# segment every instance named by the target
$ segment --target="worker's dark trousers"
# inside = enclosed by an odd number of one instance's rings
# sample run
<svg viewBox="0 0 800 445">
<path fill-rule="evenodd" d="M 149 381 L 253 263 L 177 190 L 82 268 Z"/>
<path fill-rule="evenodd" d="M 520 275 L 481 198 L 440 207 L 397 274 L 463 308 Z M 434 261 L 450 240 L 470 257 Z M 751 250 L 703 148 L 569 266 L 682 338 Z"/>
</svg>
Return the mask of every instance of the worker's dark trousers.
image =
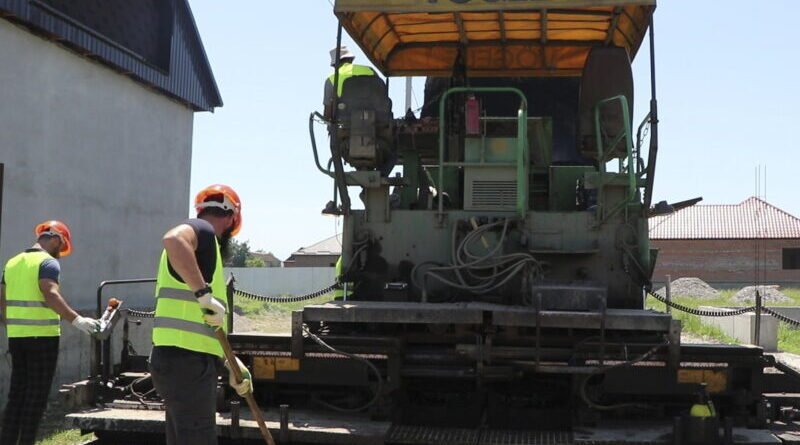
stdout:
<svg viewBox="0 0 800 445">
<path fill-rule="evenodd" d="M 155 388 L 166 403 L 166 445 L 217 445 L 216 424 L 216 413 L 217 357 L 212 355 L 186 350 L 181 348 L 160 346 L 153 348 L 150 358 L 150 369 Z"/>
<path fill-rule="evenodd" d="M 10 338 L 8 341 L 12 364 L 12 368 L 9 393 L 0 435 L 0 445 L 31 445 L 35 443 L 36 432 L 45 410 L 56 367 L 59 348 L 59 337 L 39 337 L 37 338 Z"/>
</svg>

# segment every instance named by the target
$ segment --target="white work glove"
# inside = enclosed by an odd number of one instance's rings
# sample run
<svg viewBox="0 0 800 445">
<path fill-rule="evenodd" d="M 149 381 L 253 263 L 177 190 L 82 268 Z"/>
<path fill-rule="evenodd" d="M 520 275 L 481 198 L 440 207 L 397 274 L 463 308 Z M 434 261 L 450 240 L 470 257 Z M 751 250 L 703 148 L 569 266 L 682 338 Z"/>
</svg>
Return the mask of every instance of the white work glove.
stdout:
<svg viewBox="0 0 800 445">
<path fill-rule="evenodd" d="M 213 327 L 218 327 L 223 325 L 226 312 L 225 306 L 223 305 L 209 293 L 198 298 L 198 302 L 203 312 L 204 319 L 207 324 Z"/>
<path fill-rule="evenodd" d="M 78 316 L 71 322 L 72 326 L 89 335 L 92 335 L 100 332 L 101 328 L 101 324 L 98 320 L 86 317 Z"/>
<path fill-rule="evenodd" d="M 229 372 L 229 385 L 236 391 L 239 396 L 244 397 L 253 391 L 252 378 L 250 372 L 237 356 L 236 361 L 242 376 L 242 382 L 237 384 L 234 374 L 231 370 L 229 362 L 226 359 L 225 366 Z"/>
</svg>

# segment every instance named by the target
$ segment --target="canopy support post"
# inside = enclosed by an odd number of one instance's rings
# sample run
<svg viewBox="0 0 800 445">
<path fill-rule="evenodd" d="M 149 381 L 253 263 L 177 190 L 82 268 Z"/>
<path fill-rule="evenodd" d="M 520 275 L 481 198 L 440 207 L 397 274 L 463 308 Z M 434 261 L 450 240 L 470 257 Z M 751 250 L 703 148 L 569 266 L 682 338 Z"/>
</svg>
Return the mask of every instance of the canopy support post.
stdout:
<svg viewBox="0 0 800 445">
<path fill-rule="evenodd" d="M 651 91 L 650 110 L 650 120 L 651 124 L 650 137 L 650 146 L 648 152 L 647 174 L 645 196 L 642 212 L 645 217 L 649 215 L 652 199 L 653 190 L 658 148 L 658 120 L 656 89 L 655 55 L 654 30 L 654 11 L 651 11 L 650 18 L 649 40 L 650 58 Z"/>
<path fill-rule="evenodd" d="M 338 188 L 341 199 L 342 207 L 342 212 L 346 215 L 350 213 L 350 200 L 347 188 L 347 184 L 338 139 L 339 123 L 338 118 L 339 92 L 339 71 L 343 25 L 340 20 L 338 24 L 334 71 L 334 83 L 333 87 L 334 93 L 334 98 L 332 114 L 332 127 L 330 147 L 334 169 L 335 183 Z"/>
</svg>

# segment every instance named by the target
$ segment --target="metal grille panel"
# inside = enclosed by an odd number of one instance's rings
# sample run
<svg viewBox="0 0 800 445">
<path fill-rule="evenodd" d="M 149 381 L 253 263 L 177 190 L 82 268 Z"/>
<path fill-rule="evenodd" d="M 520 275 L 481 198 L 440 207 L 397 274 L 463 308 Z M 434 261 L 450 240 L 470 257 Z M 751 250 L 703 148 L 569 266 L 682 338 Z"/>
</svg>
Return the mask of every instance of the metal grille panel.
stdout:
<svg viewBox="0 0 800 445">
<path fill-rule="evenodd" d="M 403 426 L 393 425 L 387 434 L 385 443 L 393 445 L 573 445 L 573 435 L 569 432 L 525 431 L 497 430 L 480 430 L 449 428 L 442 428 L 415 426 Z"/>
<path fill-rule="evenodd" d="M 479 437 L 479 431 L 470 429 L 440 428 L 416 426 L 403 426 L 393 425 L 388 432 L 384 443 L 394 445 L 431 445 L 435 444 L 462 445 L 478 445 Z"/>
<path fill-rule="evenodd" d="M 572 433 L 566 432 L 528 431 L 515 431 L 489 430 L 483 432 L 479 445 L 573 445 L 573 440 Z"/>
<path fill-rule="evenodd" d="M 515 207 L 517 198 L 517 185 L 515 181 L 504 181 L 500 180 L 494 181 L 480 180 L 480 181 L 475 180 L 472 185 L 472 207 L 478 209 L 512 209 Z"/>
</svg>

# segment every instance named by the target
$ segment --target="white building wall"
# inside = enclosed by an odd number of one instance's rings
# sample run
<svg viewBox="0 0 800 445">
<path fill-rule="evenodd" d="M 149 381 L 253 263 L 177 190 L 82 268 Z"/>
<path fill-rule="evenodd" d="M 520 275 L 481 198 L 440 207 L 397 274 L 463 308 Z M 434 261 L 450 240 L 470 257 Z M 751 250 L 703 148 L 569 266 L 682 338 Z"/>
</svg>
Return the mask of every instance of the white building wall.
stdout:
<svg viewBox="0 0 800 445">
<path fill-rule="evenodd" d="M 67 300 L 78 309 L 93 309 L 97 284 L 102 280 L 154 276 L 161 247 L 160 237 L 172 225 L 186 217 L 190 199 L 189 192 L 193 114 L 192 110 L 98 63 L 93 62 L 4 20 L 0 20 L 0 160 L 5 170 L 0 235 L 0 261 L 4 264 L 8 259 L 34 242 L 33 229 L 37 223 L 52 218 L 64 220 L 72 229 L 74 253 L 62 261 L 62 289 Z M 130 306 L 152 306 L 152 285 L 135 288 L 120 288 L 107 293 L 125 298 Z M 4 400 L 7 383 L 5 360 L 0 360 L 0 403 Z M 58 374 L 62 381 L 86 376 L 76 371 Z M 5 331 L 0 328 L 0 356 L 6 352 Z M 63 352 L 71 347 L 65 336 L 62 341 L 62 364 L 68 359 Z M 74 357 L 85 357 L 84 351 L 76 351 Z"/>
</svg>

